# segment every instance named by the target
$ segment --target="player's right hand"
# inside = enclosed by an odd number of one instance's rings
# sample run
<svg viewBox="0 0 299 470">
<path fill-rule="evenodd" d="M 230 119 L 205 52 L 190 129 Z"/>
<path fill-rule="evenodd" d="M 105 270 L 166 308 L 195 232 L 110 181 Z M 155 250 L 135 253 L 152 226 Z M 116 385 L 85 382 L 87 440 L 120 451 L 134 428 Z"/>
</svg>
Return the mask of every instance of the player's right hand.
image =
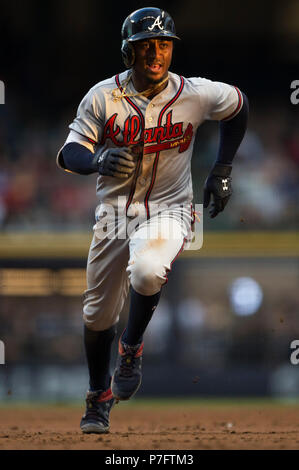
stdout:
<svg viewBox="0 0 299 470">
<path fill-rule="evenodd" d="M 119 148 L 114 148 L 106 149 L 98 158 L 97 162 L 98 170 L 100 175 L 117 177 L 120 178 L 127 178 L 131 176 L 134 172 L 136 167 L 136 158 L 130 153 L 130 149 L 126 147 L 121 147 Z"/>
</svg>

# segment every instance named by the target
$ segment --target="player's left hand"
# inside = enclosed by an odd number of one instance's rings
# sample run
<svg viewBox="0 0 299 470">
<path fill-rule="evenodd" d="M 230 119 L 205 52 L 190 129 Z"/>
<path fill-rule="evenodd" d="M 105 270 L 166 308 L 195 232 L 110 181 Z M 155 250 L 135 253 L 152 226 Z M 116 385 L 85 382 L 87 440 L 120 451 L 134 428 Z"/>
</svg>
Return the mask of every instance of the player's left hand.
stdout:
<svg viewBox="0 0 299 470">
<path fill-rule="evenodd" d="M 205 183 L 204 188 L 204 203 L 203 205 L 205 209 L 209 206 L 212 195 L 213 200 L 209 211 L 210 217 L 213 218 L 217 216 L 219 212 L 223 211 L 232 193 L 231 180 L 230 174 L 232 169 L 233 168 L 229 165 L 216 164 L 210 173 Z"/>
</svg>

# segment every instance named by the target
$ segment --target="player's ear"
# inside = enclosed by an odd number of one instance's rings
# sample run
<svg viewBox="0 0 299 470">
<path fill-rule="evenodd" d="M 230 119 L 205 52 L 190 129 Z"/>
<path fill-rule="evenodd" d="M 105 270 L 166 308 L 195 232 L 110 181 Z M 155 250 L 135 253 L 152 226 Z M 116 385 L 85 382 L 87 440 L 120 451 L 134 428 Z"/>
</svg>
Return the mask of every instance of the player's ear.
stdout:
<svg viewBox="0 0 299 470">
<path fill-rule="evenodd" d="M 121 50 L 123 61 L 126 67 L 129 68 L 134 64 L 135 60 L 135 52 L 133 44 L 132 44 L 126 40 L 123 40 Z"/>
</svg>

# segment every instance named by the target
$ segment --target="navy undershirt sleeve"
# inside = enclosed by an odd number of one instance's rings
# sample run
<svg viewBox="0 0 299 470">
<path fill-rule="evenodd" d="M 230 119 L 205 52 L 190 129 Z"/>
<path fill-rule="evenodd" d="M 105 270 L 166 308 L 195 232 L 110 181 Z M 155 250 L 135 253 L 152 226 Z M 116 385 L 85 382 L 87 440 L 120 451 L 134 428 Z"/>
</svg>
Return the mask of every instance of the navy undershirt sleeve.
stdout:
<svg viewBox="0 0 299 470">
<path fill-rule="evenodd" d="M 62 150 L 63 161 L 65 168 L 69 170 L 83 175 L 87 175 L 98 171 L 96 163 L 96 159 L 95 155 L 84 146 L 80 144 L 75 142 L 71 142 L 66 145 Z"/>
<path fill-rule="evenodd" d="M 228 121 L 221 121 L 219 124 L 220 140 L 217 159 L 216 164 L 218 163 L 227 165 L 231 165 L 234 157 L 245 134 L 247 127 L 248 118 L 249 110 L 249 105 L 247 97 L 244 93 L 242 93 L 243 99 L 243 105 L 239 113 L 235 117 Z"/>
</svg>

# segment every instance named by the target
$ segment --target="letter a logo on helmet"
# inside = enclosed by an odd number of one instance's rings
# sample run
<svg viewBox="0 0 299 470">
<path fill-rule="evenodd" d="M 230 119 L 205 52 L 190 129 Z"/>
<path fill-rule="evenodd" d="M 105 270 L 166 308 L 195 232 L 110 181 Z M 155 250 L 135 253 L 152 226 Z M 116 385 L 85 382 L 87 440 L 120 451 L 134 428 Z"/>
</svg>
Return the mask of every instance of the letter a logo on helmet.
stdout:
<svg viewBox="0 0 299 470">
<path fill-rule="evenodd" d="M 158 16 L 155 20 L 153 24 L 151 24 L 153 25 L 148 27 L 148 30 L 152 31 L 156 25 L 157 26 L 158 26 L 160 30 L 163 30 L 164 29 L 162 23 L 162 21 L 160 21 L 160 16 Z"/>
<path fill-rule="evenodd" d="M 122 57 L 126 67 L 130 68 L 134 64 L 135 58 L 135 54 L 133 44 L 136 41 L 153 38 L 163 38 L 171 40 L 176 40 L 180 39 L 176 34 L 174 22 L 171 16 L 165 11 L 158 8 L 146 7 L 135 11 L 128 16 L 123 23 L 121 32 L 122 42 L 121 49 Z"/>
</svg>

